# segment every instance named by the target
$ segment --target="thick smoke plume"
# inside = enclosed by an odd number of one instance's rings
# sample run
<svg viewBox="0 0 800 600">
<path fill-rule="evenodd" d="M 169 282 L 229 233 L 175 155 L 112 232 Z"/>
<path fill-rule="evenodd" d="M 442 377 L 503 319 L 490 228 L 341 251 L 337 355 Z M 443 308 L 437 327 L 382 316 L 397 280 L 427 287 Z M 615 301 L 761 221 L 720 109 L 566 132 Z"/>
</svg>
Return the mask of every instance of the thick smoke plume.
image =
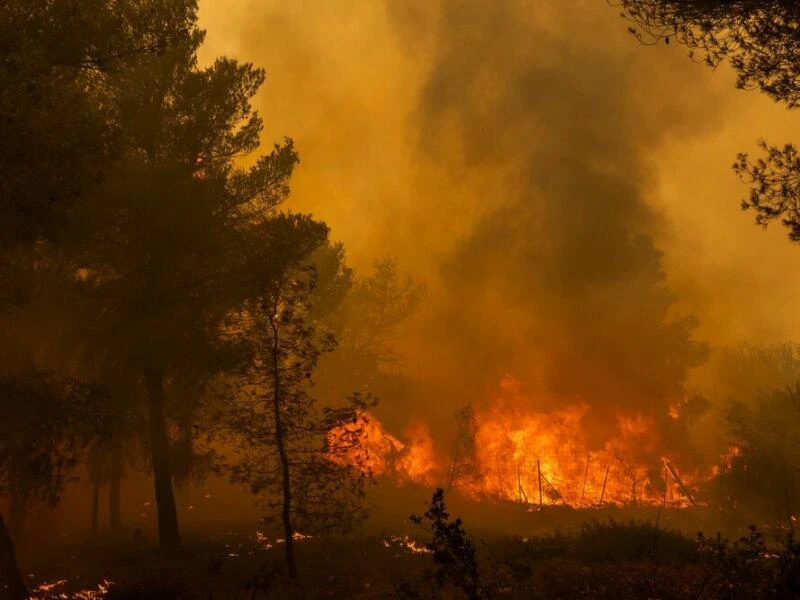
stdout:
<svg viewBox="0 0 800 600">
<path fill-rule="evenodd" d="M 736 212 L 736 185 L 729 171 L 728 146 L 712 155 L 686 157 L 686 148 L 715 137 L 744 99 L 670 47 L 642 49 L 613 9 L 603 1 L 457 0 L 318 3 L 298 1 L 290 4 L 241 0 L 202 6 L 209 33 L 208 56 L 228 51 L 267 67 L 268 81 L 261 104 L 269 136 L 293 135 L 303 160 L 293 186 L 293 206 L 324 218 L 346 245 L 351 262 L 363 273 L 380 254 L 396 254 L 402 268 L 429 284 L 424 311 L 399 339 L 411 377 L 426 384 L 410 388 L 402 401 L 385 401 L 378 410 L 393 428 L 418 418 L 446 428 L 456 407 L 468 401 L 489 402 L 504 375 L 518 378 L 534 411 L 587 402 L 584 424 L 593 444 L 602 444 L 619 412 L 643 414 L 669 429 L 668 411 L 687 396 L 687 375 L 705 356 L 704 340 L 726 342 L 733 311 L 728 301 L 726 275 L 752 250 L 729 239 L 726 258 L 704 259 L 705 242 L 729 235 L 758 237 L 746 217 Z M 737 323 L 737 332 L 762 329 L 765 320 L 756 315 Z M 759 251 L 774 256 L 788 251 L 782 239 L 770 246 L 759 237 Z M 722 182 L 711 200 L 706 193 L 707 180 Z M 753 276 L 768 277 L 772 269 L 752 264 Z M 679 193 L 663 198 L 665 178 Z M 686 184 L 671 182 L 677 172 Z"/>
<path fill-rule="evenodd" d="M 677 131 L 689 129 L 698 118 L 680 97 L 656 96 L 662 89 L 636 93 L 637 64 L 624 61 L 601 46 L 584 47 L 549 30 L 527 3 L 498 2 L 487 15 L 484 3 L 443 1 L 433 33 L 435 52 L 433 66 L 421 90 L 416 123 L 420 147 L 425 156 L 465 171 L 502 173 L 496 189 L 485 192 L 490 209 L 477 219 L 471 232 L 453 246 L 442 266 L 445 296 L 443 337 L 451 342 L 464 372 L 485 377 L 488 387 L 505 373 L 512 373 L 531 387 L 543 410 L 567 402 L 587 402 L 592 408 L 585 420 L 598 442 L 613 429 L 620 408 L 666 420 L 669 406 L 680 402 L 687 370 L 701 361 L 705 349 L 692 338 L 693 320 L 671 313 L 673 301 L 653 238 L 663 223 L 646 199 L 654 178 L 646 156 L 661 139 Z M 653 105 L 670 119 L 653 120 Z"/>
</svg>

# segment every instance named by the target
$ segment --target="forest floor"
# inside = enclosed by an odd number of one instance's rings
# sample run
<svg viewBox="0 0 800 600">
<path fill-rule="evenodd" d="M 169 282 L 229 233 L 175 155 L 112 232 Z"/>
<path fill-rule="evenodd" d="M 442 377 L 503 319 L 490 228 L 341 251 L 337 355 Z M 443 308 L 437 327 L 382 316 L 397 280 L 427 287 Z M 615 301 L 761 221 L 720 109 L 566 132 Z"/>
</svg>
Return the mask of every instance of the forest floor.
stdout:
<svg viewBox="0 0 800 600">
<path fill-rule="evenodd" d="M 399 536 L 376 534 L 345 538 L 335 537 L 301 539 L 296 544 L 299 581 L 285 577 L 283 543 L 260 536 L 252 528 L 186 532 L 184 539 L 185 551 L 167 557 L 144 543 L 133 544 L 133 536 L 85 539 L 52 544 L 21 564 L 29 586 L 39 599 L 126 600 L 137 598 L 204 600 L 231 598 L 467 598 L 452 580 L 440 590 L 435 578 L 436 567 L 431 554 L 419 551 L 427 540 L 424 531 L 414 531 L 415 546 L 405 531 Z M 645 521 L 610 520 L 605 517 L 568 530 L 555 529 L 525 537 L 518 535 L 475 533 L 481 579 L 492 598 L 526 598 L 547 600 L 559 598 L 620 598 L 643 599 L 799 597 L 791 591 L 784 572 L 777 578 L 773 573 L 784 560 L 763 552 L 736 554 L 730 547 L 699 551 L 694 536 L 656 527 Z"/>
</svg>

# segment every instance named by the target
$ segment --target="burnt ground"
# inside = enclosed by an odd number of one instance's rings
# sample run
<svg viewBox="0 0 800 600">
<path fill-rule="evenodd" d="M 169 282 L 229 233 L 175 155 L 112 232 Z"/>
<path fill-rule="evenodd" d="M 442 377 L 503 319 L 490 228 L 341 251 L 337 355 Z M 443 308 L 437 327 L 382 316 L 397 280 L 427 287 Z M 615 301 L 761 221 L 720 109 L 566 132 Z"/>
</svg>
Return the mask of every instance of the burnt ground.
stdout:
<svg viewBox="0 0 800 600">
<path fill-rule="evenodd" d="M 391 519 L 371 524 L 370 533 L 349 537 L 326 537 L 301 540 L 297 545 L 300 581 L 293 581 L 283 576 L 283 546 L 275 540 L 258 539 L 255 528 L 239 526 L 187 529 L 184 536 L 185 550 L 179 555 L 165 556 L 144 541 L 134 542 L 131 532 L 115 537 L 64 537 L 39 546 L 22 559 L 22 568 L 32 590 L 43 583 L 64 582 L 37 595 L 41 598 L 98 598 L 97 585 L 110 580 L 109 600 L 135 598 L 184 599 L 251 598 L 462 598 L 466 596 L 450 579 L 441 590 L 433 577 L 436 567 L 431 555 L 414 552 L 401 538 L 410 535 L 422 545 L 431 538 L 414 526 Z M 790 588 L 800 560 L 781 551 L 776 539 L 785 532 L 766 531 L 767 544 L 777 552 L 734 550 L 732 544 L 698 546 L 693 526 L 704 520 L 709 524 L 720 516 L 711 510 L 667 511 L 660 515 L 647 509 L 631 510 L 519 512 L 497 508 L 494 518 L 474 519 L 475 526 L 465 525 L 476 545 L 481 579 L 492 598 L 676 598 L 799 598 Z M 747 531 L 746 527 L 734 526 L 725 534 L 733 540 Z M 684 523 L 683 533 L 678 532 L 675 523 Z M 653 528 L 655 516 L 659 516 L 659 529 Z"/>
</svg>

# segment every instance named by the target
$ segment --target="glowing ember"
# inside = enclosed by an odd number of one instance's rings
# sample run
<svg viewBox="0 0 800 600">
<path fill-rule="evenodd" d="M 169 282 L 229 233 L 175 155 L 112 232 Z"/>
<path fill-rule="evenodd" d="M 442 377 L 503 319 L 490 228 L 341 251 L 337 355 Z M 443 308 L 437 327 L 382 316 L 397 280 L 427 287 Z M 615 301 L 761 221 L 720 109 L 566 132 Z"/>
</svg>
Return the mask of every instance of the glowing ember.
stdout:
<svg viewBox="0 0 800 600">
<path fill-rule="evenodd" d="M 407 536 L 394 536 L 384 539 L 383 543 L 386 548 L 391 548 L 393 547 L 400 548 L 413 554 L 430 554 L 431 550 Z"/>
<path fill-rule="evenodd" d="M 82 590 L 73 594 L 71 598 L 81 600 L 93 600 L 105 597 L 111 587 L 115 583 L 109 580 L 105 580 L 99 584 L 95 590 Z"/>
<path fill-rule="evenodd" d="M 32 594 L 36 595 L 49 593 L 54 589 L 62 586 L 67 583 L 68 579 L 62 579 L 51 582 L 45 582 L 41 584 L 32 590 Z"/>
<path fill-rule="evenodd" d="M 109 580 L 105 580 L 98 584 L 95 589 L 85 589 L 70 593 L 65 592 L 53 593 L 55 589 L 63 586 L 67 583 L 68 579 L 63 579 L 50 582 L 42 583 L 31 591 L 31 598 L 43 600 L 56 598 L 60 600 L 99 600 L 105 597 L 114 582 Z"/>
<path fill-rule="evenodd" d="M 258 544 L 265 550 L 270 550 L 273 546 L 268 537 L 260 531 L 256 531 L 255 537 Z"/>
<path fill-rule="evenodd" d="M 292 539 L 295 541 L 302 541 L 313 538 L 314 536 L 306 534 L 299 532 L 294 532 L 292 535 Z M 285 542 L 285 538 L 278 538 L 276 541 L 277 544 L 281 544 Z"/>
</svg>

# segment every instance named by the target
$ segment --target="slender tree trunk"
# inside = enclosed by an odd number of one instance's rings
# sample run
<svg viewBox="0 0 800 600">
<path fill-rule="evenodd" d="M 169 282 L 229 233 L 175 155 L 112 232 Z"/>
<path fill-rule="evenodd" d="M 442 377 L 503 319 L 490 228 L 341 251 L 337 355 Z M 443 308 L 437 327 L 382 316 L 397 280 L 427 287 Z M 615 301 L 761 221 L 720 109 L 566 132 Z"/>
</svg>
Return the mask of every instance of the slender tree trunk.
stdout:
<svg viewBox="0 0 800 600">
<path fill-rule="evenodd" d="M 111 469 L 109 485 L 109 528 L 113 531 L 118 531 L 121 527 L 121 491 L 122 469 L 122 450 L 119 443 L 115 443 L 112 448 L 111 453 Z"/>
<path fill-rule="evenodd" d="M 181 545 L 171 469 L 165 409 L 163 372 L 159 369 L 145 368 L 143 372 L 148 395 L 150 441 L 158 522 L 159 545 L 162 550 L 178 550 Z"/>
<path fill-rule="evenodd" d="M 275 426 L 276 443 L 280 461 L 282 478 L 282 518 L 285 541 L 285 555 L 288 573 L 291 578 L 296 579 L 298 576 L 294 551 L 294 531 L 291 520 L 291 480 L 288 457 L 285 445 L 285 432 L 282 420 L 281 411 L 279 354 L 279 343 L 278 328 L 274 318 L 270 317 L 270 322 L 273 332 L 272 365 L 273 387 L 273 403 Z"/>
<path fill-rule="evenodd" d="M 91 519 L 90 531 L 92 535 L 98 535 L 99 531 L 99 501 L 100 483 L 94 483 L 93 486 L 92 500 Z"/>
<path fill-rule="evenodd" d="M 28 598 L 28 592 L 23 582 L 17 565 L 14 544 L 7 529 L 2 515 L 0 515 L 0 599 L 5 600 L 24 600 Z"/>
</svg>

